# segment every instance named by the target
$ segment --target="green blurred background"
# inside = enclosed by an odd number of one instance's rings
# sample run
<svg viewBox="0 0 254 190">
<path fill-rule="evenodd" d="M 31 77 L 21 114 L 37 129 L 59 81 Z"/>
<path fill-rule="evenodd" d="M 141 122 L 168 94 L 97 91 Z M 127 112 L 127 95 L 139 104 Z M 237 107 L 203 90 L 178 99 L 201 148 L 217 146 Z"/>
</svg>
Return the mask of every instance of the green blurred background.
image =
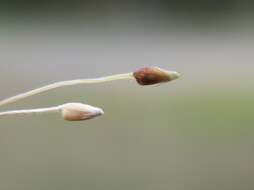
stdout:
<svg viewBox="0 0 254 190">
<path fill-rule="evenodd" d="M 69 1 L 50 0 L 38 1 L 24 1 L 1 1 L 0 26 L 0 73 L 1 99 L 56 81 L 80 78 L 90 78 L 128 72 L 144 66 L 155 66 L 180 72 L 182 78 L 167 84 L 145 87 L 138 86 L 134 81 L 122 81 L 105 84 L 70 87 L 42 94 L 1 108 L 2 110 L 43 107 L 62 104 L 68 102 L 82 102 L 103 108 L 106 114 L 96 119 L 83 122 L 65 122 L 57 115 L 48 115 L 4 118 L 0 120 L 0 190 L 79 190 L 83 189 L 96 190 L 211 190 L 254 190 L 253 113 L 253 68 L 254 33 L 253 22 L 253 2 L 245 0 L 212 0 L 147 1 L 139 0 L 125 1 L 103 0 L 83 1 L 79 0 Z"/>
</svg>

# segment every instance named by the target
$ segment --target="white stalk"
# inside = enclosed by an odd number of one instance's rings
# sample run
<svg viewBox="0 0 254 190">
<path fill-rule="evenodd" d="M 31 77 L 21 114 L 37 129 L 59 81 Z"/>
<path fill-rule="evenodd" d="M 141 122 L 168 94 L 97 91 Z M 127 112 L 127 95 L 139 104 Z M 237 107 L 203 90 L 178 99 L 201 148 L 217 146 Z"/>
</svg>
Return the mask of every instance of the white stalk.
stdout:
<svg viewBox="0 0 254 190">
<path fill-rule="evenodd" d="M 30 115 L 39 114 L 50 113 L 54 112 L 56 113 L 61 111 L 61 107 L 60 106 L 57 106 L 53 107 L 45 108 L 31 109 L 17 110 L 2 112 L 0 112 L 0 117 L 9 116 L 13 116 L 17 115 L 15 116 L 22 115 Z"/>
<path fill-rule="evenodd" d="M 67 81 L 63 81 L 55 83 L 42 87 L 26 92 L 0 101 L 0 106 L 6 105 L 7 104 L 12 103 L 25 98 L 38 94 L 54 89 L 67 86 L 71 86 L 81 84 L 90 84 L 99 83 L 108 82 L 116 80 L 129 79 L 133 79 L 133 74 L 131 73 L 124 73 L 126 74 L 121 74 L 108 76 L 99 78 L 91 79 L 80 79 Z"/>
</svg>

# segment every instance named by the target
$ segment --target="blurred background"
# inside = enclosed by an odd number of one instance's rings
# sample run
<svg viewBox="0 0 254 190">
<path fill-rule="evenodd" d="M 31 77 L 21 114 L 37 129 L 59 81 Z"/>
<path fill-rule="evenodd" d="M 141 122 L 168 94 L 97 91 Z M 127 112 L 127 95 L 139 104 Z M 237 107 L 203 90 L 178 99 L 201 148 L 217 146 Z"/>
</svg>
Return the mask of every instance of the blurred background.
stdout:
<svg viewBox="0 0 254 190">
<path fill-rule="evenodd" d="M 103 108 L 106 114 L 91 121 L 79 122 L 65 122 L 57 115 L 48 115 L 4 118 L 0 120 L 0 190 L 79 190 L 83 189 L 96 190 L 169 190 L 253 190 L 254 161 L 253 92 L 254 8 L 252 1 L 244 0 L 131 0 L 127 1 L 115 0 L 43 0 L 7 0 L 0 3 L 0 73 L 1 99 L 47 84 L 58 81 L 81 78 L 90 78 L 133 71 L 144 66 L 157 66 L 170 70 L 176 70 L 182 74 L 182 78 L 164 85 L 143 87 L 139 86 L 133 81 L 122 81 L 105 84 L 70 87 L 52 91 L 0 108 L 2 110 L 43 107 L 62 104 L 68 102 L 82 102 Z"/>
</svg>

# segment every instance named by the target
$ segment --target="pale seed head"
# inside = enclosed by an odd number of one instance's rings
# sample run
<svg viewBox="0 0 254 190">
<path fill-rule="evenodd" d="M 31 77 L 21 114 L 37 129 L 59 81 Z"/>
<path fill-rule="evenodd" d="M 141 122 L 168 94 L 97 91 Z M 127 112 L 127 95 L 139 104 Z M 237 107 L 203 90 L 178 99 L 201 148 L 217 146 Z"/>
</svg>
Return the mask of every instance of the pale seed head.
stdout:
<svg viewBox="0 0 254 190">
<path fill-rule="evenodd" d="M 178 72 L 174 71 L 169 71 L 156 67 L 144 67 L 146 68 L 142 68 L 134 72 L 133 75 L 138 83 L 138 84 L 143 85 L 150 85 L 167 82 L 174 80 L 180 77 L 180 75 Z"/>
<path fill-rule="evenodd" d="M 91 119 L 93 118 L 101 115 L 104 114 L 103 110 L 100 108 L 84 104 L 78 103 L 69 103 L 65 104 L 60 107 L 61 109 L 62 116 L 65 120 L 70 121 L 78 121 Z"/>
</svg>

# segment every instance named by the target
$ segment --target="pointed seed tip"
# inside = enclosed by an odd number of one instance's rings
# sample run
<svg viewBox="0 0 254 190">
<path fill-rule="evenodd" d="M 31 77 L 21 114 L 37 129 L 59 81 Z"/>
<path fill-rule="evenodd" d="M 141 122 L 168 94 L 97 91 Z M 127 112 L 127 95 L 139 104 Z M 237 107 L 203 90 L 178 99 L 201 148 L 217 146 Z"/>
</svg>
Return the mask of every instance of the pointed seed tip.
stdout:
<svg viewBox="0 0 254 190">
<path fill-rule="evenodd" d="M 168 73 L 171 79 L 172 80 L 173 80 L 177 79 L 181 77 L 181 74 L 175 71 L 169 71 Z"/>
</svg>

